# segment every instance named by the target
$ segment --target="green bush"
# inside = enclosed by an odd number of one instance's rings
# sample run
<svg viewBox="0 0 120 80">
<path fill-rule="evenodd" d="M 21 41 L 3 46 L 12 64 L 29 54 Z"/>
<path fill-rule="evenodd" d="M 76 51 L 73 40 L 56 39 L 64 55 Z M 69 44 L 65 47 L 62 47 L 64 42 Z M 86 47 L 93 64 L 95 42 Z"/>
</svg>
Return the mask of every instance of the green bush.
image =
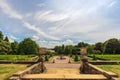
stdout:
<svg viewBox="0 0 120 80">
<path fill-rule="evenodd" d="M 75 55 L 74 61 L 77 62 L 78 60 L 78 55 Z"/>
<path fill-rule="evenodd" d="M 45 55 L 45 61 L 48 61 L 49 60 L 49 56 L 47 55 Z"/>
</svg>

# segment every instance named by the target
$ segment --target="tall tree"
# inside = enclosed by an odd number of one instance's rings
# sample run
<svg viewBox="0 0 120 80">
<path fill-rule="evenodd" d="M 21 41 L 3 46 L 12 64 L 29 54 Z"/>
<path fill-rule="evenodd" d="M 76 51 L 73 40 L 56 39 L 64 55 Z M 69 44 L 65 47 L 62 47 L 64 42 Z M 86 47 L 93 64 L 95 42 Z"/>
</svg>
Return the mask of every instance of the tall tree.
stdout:
<svg viewBox="0 0 120 80">
<path fill-rule="evenodd" d="M 0 32 L 0 41 L 4 40 L 3 39 L 3 35 L 1 30 Z"/>
<path fill-rule="evenodd" d="M 37 54 L 38 52 L 39 47 L 38 46 L 35 41 L 34 41 L 29 38 L 25 38 L 22 42 L 20 42 L 18 51 L 21 53 L 26 54 Z"/>
<path fill-rule="evenodd" d="M 11 50 L 11 44 L 8 42 L 2 40 L 1 42 L 0 40 L 0 53 L 3 54 L 9 54 Z"/>
<path fill-rule="evenodd" d="M 11 43 L 11 49 L 12 49 L 11 53 L 14 54 L 19 54 L 18 51 L 18 42 L 15 41 Z"/>
<path fill-rule="evenodd" d="M 4 40 L 5 41 L 9 42 L 9 40 L 7 36 L 6 36 Z"/>
<path fill-rule="evenodd" d="M 99 50 L 101 54 L 103 51 L 102 44 L 103 43 L 99 42 L 95 44 L 94 50 Z"/>
</svg>

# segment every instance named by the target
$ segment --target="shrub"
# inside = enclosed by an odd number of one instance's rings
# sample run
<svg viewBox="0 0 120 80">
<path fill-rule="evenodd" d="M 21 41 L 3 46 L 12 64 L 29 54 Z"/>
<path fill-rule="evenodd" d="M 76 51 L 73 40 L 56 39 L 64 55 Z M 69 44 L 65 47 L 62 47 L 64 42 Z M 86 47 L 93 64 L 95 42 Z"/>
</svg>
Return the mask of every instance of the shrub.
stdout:
<svg viewBox="0 0 120 80">
<path fill-rule="evenodd" d="M 48 55 L 45 55 L 45 61 L 48 61 L 49 59 Z"/>
<path fill-rule="evenodd" d="M 77 62 L 78 60 L 78 55 L 75 55 L 74 61 Z"/>
</svg>

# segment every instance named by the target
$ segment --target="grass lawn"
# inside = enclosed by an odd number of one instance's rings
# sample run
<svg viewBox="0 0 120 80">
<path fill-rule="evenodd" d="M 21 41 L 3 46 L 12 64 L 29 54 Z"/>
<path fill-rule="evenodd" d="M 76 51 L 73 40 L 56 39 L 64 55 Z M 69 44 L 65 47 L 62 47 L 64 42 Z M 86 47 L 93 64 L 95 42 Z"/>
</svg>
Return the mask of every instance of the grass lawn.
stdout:
<svg viewBox="0 0 120 80">
<path fill-rule="evenodd" d="M 33 56 L 34 55 L 0 55 L 0 60 L 31 60 Z"/>
<path fill-rule="evenodd" d="M 98 58 L 109 60 L 120 60 L 120 54 L 108 54 L 104 55 L 100 54 L 102 55 L 95 54 L 95 57 Z M 93 57 L 93 54 L 88 55 L 92 57 Z"/>
<path fill-rule="evenodd" d="M 24 70 L 26 67 L 27 69 L 27 65 L 19 64 L 0 64 L 0 80 L 7 80 L 7 78 L 11 76 L 13 73 Z"/>
<path fill-rule="evenodd" d="M 115 73 L 119 75 L 120 78 L 120 65 L 95 65 L 107 71 L 110 71 Z"/>
</svg>

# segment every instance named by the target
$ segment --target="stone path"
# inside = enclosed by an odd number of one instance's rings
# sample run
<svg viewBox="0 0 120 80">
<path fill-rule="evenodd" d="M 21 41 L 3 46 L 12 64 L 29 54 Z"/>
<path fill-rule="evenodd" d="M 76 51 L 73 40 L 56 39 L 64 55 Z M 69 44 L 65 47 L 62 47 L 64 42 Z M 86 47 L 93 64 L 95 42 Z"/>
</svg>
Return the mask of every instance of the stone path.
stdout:
<svg viewBox="0 0 120 80">
<path fill-rule="evenodd" d="M 44 63 L 46 68 L 46 71 L 44 73 L 40 74 L 28 74 L 23 77 L 24 80 L 35 79 L 35 80 L 38 79 L 57 80 L 55 79 L 59 80 L 63 79 L 63 80 L 67 79 L 67 80 L 71 79 L 70 80 L 80 79 L 78 80 L 107 80 L 106 77 L 101 74 L 80 74 L 80 69 L 79 71 L 80 65 L 81 64 L 76 64 L 68 63 L 70 59 L 70 58 L 66 56 L 62 57 L 66 59 L 61 60 L 58 58 L 60 58 L 59 56 L 55 56 L 49 63 Z M 56 63 L 53 63 L 53 59 L 55 62 Z"/>
</svg>

